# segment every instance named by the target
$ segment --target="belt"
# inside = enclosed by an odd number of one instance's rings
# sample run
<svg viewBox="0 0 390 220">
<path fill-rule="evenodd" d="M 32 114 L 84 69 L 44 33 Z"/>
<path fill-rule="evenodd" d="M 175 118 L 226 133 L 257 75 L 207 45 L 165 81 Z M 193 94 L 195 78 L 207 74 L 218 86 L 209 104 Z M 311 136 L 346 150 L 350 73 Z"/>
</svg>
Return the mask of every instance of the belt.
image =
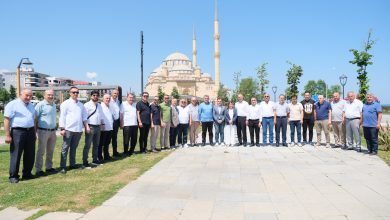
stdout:
<svg viewBox="0 0 390 220">
<path fill-rule="evenodd" d="M 288 116 L 275 116 L 278 118 L 286 118 Z"/>
<path fill-rule="evenodd" d="M 11 129 L 16 130 L 28 131 L 32 131 L 36 128 L 32 127 L 28 128 L 18 127 L 14 127 Z"/>
<path fill-rule="evenodd" d="M 267 119 L 273 118 L 273 116 L 269 116 L 271 117 L 261 117 Z"/>
<path fill-rule="evenodd" d="M 242 118 L 246 118 L 246 116 L 236 116 Z"/>
<path fill-rule="evenodd" d="M 92 127 L 99 127 L 100 125 L 87 124 Z"/>
<path fill-rule="evenodd" d="M 247 119 L 250 121 L 259 121 L 259 119 Z"/>
<path fill-rule="evenodd" d="M 353 120 L 360 119 L 360 117 L 357 117 L 353 118 L 345 118 L 348 120 Z"/>
<path fill-rule="evenodd" d="M 55 131 L 56 129 L 55 128 L 53 129 L 44 128 L 38 127 L 39 130 L 51 131 Z"/>
</svg>

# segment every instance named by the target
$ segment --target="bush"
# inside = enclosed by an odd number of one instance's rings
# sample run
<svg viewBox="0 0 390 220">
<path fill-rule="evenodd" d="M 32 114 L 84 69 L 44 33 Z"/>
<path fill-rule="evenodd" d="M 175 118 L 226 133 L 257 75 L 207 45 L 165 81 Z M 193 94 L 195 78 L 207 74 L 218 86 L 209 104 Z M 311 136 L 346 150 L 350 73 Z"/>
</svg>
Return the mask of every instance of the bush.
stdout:
<svg viewBox="0 0 390 220">
<path fill-rule="evenodd" d="M 379 134 L 378 143 L 381 149 L 385 151 L 389 151 L 390 149 L 390 126 L 388 122 L 386 126 L 381 126 L 379 130 Z"/>
</svg>

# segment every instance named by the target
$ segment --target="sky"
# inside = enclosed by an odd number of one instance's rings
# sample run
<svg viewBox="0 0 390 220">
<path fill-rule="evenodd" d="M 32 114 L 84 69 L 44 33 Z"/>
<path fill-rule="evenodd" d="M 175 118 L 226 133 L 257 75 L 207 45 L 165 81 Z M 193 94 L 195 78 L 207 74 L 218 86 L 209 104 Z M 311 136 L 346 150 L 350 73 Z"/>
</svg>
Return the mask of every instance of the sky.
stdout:
<svg viewBox="0 0 390 220">
<path fill-rule="evenodd" d="M 40 0 L 22 0 L 14 1 L 0 0 L 0 71 L 14 71 L 22 57 L 28 57 L 33 63 L 36 71 L 55 76 L 61 76 L 90 82 L 89 76 L 96 76 L 96 80 L 108 85 L 121 85 L 125 91 L 141 92 L 140 71 L 140 31 L 144 31 L 144 84 L 152 70 L 159 66 L 169 54 L 178 51 L 192 59 L 192 33 L 195 26 L 197 38 L 198 64 L 204 72 L 210 73 L 214 77 L 214 49 L 213 40 L 214 0 L 115 0 L 111 1 L 95 0 L 72 0 L 62 1 Z M 348 79 L 345 91 L 358 91 L 356 67 L 348 62 L 354 58 L 349 49 L 353 48 L 361 50 L 368 35 L 368 30 L 372 29 L 376 43 L 370 52 L 374 55 L 373 64 L 367 68 L 372 93 L 378 95 L 382 103 L 390 104 L 387 87 L 390 80 L 390 72 L 388 66 L 390 59 L 390 1 L 382 0 L 365 1 L 359 0 L 329 0 L 323 1 L 301 0 L 218 0 L 218 11 L 220 27 L 221 75 L 221 83 L 233 89 L 233 72 L 242 71 L 242 77 L 256 77 L 256 67 L 267 61 L 270 84 L 268 92 L 274 84 L 278 87 L 278 95 L 286 89 L 286 73 L 290 66 L 286 61 L 301 65 L 304 71 L 299 88 L 301 92 L 308 80 L 324 79 L 329 85 L 339 84 L 339 75 L 346 74 Z"/>
</svg>

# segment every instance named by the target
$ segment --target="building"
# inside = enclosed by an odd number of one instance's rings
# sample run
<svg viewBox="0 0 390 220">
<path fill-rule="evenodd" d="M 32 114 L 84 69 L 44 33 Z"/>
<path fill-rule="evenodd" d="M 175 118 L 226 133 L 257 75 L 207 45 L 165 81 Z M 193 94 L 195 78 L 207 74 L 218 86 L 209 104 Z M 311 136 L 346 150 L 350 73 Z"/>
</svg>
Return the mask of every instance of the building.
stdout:
<svg viewBox="0 0 390 220">
<path fill-rule="evenodd" d="M 0 89 L 5 88 L 5 80 L 2 73 L 0 73 Z"/>
<path fill-rule="evenodd" d="M 31 69 L 22 69 L 20 75 L 20 81 L 21 89 L 22 89 L 26 87 L 47 87 L 48 85 L 48 80 L 45 78 L 49 76 L 48 75 L 43 73 L 35 72 L 34 69 L 30 68 Z M 11 85 L 15 87 L 16 89 L 16 72 L 5 72 L 3 73 L 4 81 L 4 88 L 9 89 Z"/>
<path fill-rule="evenodd" d="M 73 85 L 73 80 L 67 78 L 61 77 L 46 77 L 48 81 L 48 84 L 50 87 L 55 86 L 55 87 L 62 86 L 69 86 Z"/>
<path fill-rule="evenodd" d="M 197 63 L 196 33 L 194 29 L 192 44 L 192 54 L 193 58 L 192 61 L 185 55 L 179 52 L 172 53 L 163 60 L 161 65 L 154 70 L 149 77 L 144 90 L 152 96 L 157 95 L 159 86 L 167 94 L 171 93 L 174 87 L 176 87 L 181 95 L 186 95 L 202 97 L 207 94 L 212 98 L 216 98 L 220 87 L 220 63 L 219 38 L 220 40 L 217 6 L 215 8 L 214 31 L 214 60 L 215 82 L 208 73 L 203 73 Z"/>
</svg>

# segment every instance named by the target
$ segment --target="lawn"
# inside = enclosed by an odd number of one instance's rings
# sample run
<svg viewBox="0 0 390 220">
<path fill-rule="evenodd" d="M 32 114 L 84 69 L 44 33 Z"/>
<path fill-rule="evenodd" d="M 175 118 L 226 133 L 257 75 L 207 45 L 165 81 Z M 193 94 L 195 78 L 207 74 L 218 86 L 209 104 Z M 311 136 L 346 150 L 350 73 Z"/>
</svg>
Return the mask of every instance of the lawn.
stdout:
<svg viewBox="0 0 390 220">
<path fill-rule="evenodd" d="M 15 206 L 21 209 L 31 209 L 38 208 L 43 209 L 35 217 L 54 211 L 71 211 L 84 213 L 101 204 L 106 200 L 113 196 L 118 190 L 141 175 L 159 161 L 170 153 L 166 151 L 157 153 L 145 154 L 136 154 L 131 157 L 121 158 L 117 160 L 92 169 L 79 169 L 70 171 L 65 175 L 57 174 L 26 181 L 22 181 L 17 184 L 10 184 L 8 181 L 9 157 L 9 145 L 2 145 L 0 149 L 0 205 L 1 209 L 12 206 Z M 55 168 L 59 167 L 62 138 L 58 136 L 53 161 Z M 82 151 L 84 144 L 84 137 L 83 135 L 77 150 L 77 163 L 81 164 Z M 118 136 L 118 143 L 122 143 L 122 131 L 120 130 Z M 122 144 L 120 144 L 118 151 L 123 152 Z M 22 169 L 22 163 L 21 161 L 20 174 Z M 136 151 L 139 149 L 137 144 Z"/>
</svg>

